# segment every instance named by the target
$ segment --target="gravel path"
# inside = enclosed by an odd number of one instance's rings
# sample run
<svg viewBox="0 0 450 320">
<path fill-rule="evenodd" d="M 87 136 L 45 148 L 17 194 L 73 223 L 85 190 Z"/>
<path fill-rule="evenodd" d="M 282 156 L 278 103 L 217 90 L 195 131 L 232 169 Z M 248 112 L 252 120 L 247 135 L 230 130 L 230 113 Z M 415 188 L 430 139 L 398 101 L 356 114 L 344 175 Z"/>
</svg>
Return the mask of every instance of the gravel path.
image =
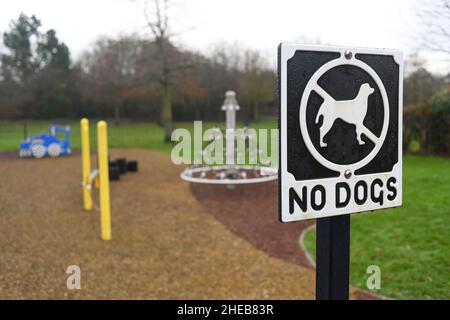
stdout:
<svg viewBox="0 0 450 320">
<path fill-rule="evenodd" d="M 240 185 L 230 190 L 225 186 L 215 185 L 191 184 L 192 193 L 205 209 L 226 226 L 234 233 L 270 255 L 311 269 L 313 268 L 304 251 L 300 249 L 299 237 L 304 230 L 316 222 L 313 220 L 306 220 L 293 223 L 280 223 L 278 217 L 278 182 L 274 182 L 249 185 Z M 357 299 L 378 299 L 382 298 L 368 292 L 351 288 L 351 297 Z"/>
<path fill-rule="evenodd" d="M 314 271 L 296 263 L 279 259 L 265 249 L 261 250 L 251 239 L 233 232 L 192 195 L 189 184 L 179 180 L 180 167 L 172 166 L 167 156 L 155 152 L 139 150 L 112 150 L 111 156 L 122 156 L 139 161 L 140 173 L 124 175 L 120 181 L 111 183 L 113 240 L 105 243 L 99 239 L 99 213 L 82 211 L 80 180 L 80 156 L 56 159 L 20 160 L 5 157 L 0 160 L 0 253 L 0 299 L 62 299 L 66 298 L 107 299 L 139 298 L 152 299 L 314 299 Z M 65 269 L 73 263 L 81 267 L 81 290 L 67 290 Z"/>
<path fill-rule="evenodd" d="M 192 184 L 191 189 L 193 194 L 206 210 L 211 213 L 237 235 L 243 238 L 272 256 L 296 263 L 308 268 L 312 267 L 305 254 L 300 248 L 299 239 L 301 232 L 310 225 L 314 224 L 316 220 L 308 220 L 291 223 L 280 223 L 278 215 L 278 181 L 267 183 L 235 186 L 235 189 L 229 189 L 225 186 L 215 185 Z"/>
</svg>

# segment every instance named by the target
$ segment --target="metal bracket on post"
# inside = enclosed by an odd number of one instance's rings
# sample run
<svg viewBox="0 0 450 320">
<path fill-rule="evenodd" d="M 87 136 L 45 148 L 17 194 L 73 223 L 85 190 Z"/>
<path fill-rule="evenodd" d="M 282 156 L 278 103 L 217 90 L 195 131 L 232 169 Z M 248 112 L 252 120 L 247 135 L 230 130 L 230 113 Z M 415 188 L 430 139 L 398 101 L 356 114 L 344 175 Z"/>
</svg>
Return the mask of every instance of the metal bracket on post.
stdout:
<svg viewBox="0 0 450 320">
<path fill-rule="evenodd" d="M 316 250 L 316 300 L 349 300 L 349 273 L 350 251 L 350 215 L 335 216 L 317 219 Z"/>
</svg>

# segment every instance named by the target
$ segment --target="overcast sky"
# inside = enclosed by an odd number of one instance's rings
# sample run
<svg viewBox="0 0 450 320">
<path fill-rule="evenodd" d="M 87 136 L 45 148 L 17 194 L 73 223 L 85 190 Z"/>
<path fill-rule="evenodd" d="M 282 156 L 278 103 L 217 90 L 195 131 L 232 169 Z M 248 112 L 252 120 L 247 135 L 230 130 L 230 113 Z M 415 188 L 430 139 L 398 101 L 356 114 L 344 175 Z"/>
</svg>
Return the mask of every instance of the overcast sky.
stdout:
<svg viewBox="0 0 450 320">
<path fill-rule="evenodd" d="M 269 0 L 176 0 L 172 13 L 172 31 L 183 31 L 175 40 L 184 46 L 200 50 L 207 53 L 211 45 L 221 41 L 238 42 L 245 46 L 263 51 L 267 58 L 275 60 L 277 43 L 318 39 L 328 44 L 394 48 L 403 50 L 408 55 L 418 47 L 412 36 L 419 31 L 418 21 L 414 11 L 418 0 Z M 70 47 L 73 58 L 77 59 L 84 50 L 88 49 L 99 36 L 116 36 L 120 34 L 135 33 L 149 36 L 140 0 L 2 0 L 0 11 L 0 32 L 7 30 L 10 20 L 17 17 L 22 12 L 35 15 L 42 20 L 44 28 L 55 28 L 59 37 Z M 430 55 L 425 52 L 424 56 L 432 61 L 427 66 L 435 72 L 449 72 L 450 62 L 439 55 Z"/>
</svg>

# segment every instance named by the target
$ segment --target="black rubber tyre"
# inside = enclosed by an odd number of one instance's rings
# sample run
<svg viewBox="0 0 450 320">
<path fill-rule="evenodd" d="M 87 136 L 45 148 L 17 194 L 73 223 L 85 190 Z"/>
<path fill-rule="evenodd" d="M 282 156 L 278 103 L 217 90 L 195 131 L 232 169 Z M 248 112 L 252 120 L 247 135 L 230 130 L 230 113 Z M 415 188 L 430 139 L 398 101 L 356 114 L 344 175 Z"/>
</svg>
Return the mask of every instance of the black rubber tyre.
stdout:
<svg viewBox="0 0 450 320">
<path fill-rule="evenodd" d="M 128 161 L 126 165 L 127 167 L 127 171 L 130 172 L 137 172 L 138 170 L 138 161 L 132 160 L 133 161 Z"/>
<path fill-rule="evenodd" d="M 116 160 L 109 160 L 109 165 L 110 169 L 112 167 L 118 167 L 118 164 Z"/>
<path fill-rule="evenodd" d="M 118 167 L 116 166 L 112 166 L 110 167 L 109 168 L 109 180 L 111 181 L 115 181 L 120 179 L 120 172 Z"/>
<path fill-rule="evenodd" d="M 116 158 L 115 160 L 118 166 L 120 174 L 125 174 L 127 171 L 127 163 L 126 158 Z"/>
</svg>

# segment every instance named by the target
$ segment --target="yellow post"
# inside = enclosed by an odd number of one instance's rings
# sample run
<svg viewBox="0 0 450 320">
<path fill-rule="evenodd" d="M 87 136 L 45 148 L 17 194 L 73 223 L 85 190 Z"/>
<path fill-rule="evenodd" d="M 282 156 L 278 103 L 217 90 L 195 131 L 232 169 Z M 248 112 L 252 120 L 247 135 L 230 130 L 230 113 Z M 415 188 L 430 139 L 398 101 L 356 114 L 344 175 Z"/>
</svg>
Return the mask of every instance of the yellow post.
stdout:
<svg viewBox="0 0 450 320">
<path fill-rule="evenodd" d="M 90 155 L 89 130 L 89 123 L 88 119 L 84 118 L 80 120 L 81 134 L 81 141 L 82 163 L 82 170 L 83 192 L 83 200 L 84 210 L 88 211 L 92 210 L 92 198 L 91 189 L 88 189 L 87 186 L 90 183 L 89 178 L 91 170 Z"/>
<path fill-rule="evenodd" d="M 101 238 L 104 240 L 111 240 L 111 229 L 110 206 L 109 176 L 108 150 L 107 133 L 107 125 L 105 121 L 99 121 L 97 125 L 98 135 L 98 163 L 99 169 L 100 191 L 100 204 L 101 226 Z"/>
</svg>

